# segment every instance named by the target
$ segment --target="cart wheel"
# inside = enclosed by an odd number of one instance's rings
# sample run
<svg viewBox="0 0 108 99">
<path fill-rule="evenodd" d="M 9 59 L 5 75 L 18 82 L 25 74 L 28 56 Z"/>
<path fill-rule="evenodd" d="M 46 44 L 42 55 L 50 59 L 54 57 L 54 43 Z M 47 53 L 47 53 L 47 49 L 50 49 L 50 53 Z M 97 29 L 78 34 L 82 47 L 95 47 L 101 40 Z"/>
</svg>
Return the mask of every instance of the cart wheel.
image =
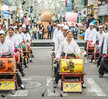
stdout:
<svg viewBox="0 0 108 99">
<path fill-rule="evenodd" d="M 97 64 L 95 61 L 94 64 Z"/>
<path fill-rule="evenodd" d="M 44 97 L 44 93 L 40 96 Z"/>
<path fill-rule="evenodd" d="M 15 90 L 17 91 L 18 89 L 16 86 Z"/>
<path fill-rule="evenodd" d="M 7 96 L 4 95 L 0 95 L 4 98 Z"/>
<path fill-rule="evenodd" d="M 62 93 L 61 95 L 60 93 L 60 97 L 63 97 Z"/>
<path fill-rule="evenodd" d="M 53 92 L 55 93 L 55 89 Z"/>
<path fill-rule="evenodd" d="M 79 93 L 82 94 L 82 92 Z"/>
<path fill-rule="evenodd" d="M 13 92 L 12 90 L 12 95 L 16 94 L 15 93 L 15 89 Z"/>
</svg>

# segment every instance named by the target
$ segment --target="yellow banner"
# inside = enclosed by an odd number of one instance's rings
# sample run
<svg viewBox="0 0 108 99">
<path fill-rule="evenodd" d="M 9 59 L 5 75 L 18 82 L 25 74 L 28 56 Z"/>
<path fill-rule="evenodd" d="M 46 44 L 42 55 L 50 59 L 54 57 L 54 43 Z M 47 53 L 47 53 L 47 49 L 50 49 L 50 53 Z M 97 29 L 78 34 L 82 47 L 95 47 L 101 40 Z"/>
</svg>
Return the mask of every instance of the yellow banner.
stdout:
<svg viewBox="0 0 108 99">
<path fill-rule="evenodd" d="M 66 92 L 82 92 L 82 88 L 81 83 L 63 83 L 63 91 Z"/>
<path fill-rule="evenodd" d="M 61 71 L 61 73 L 82 73 L 83 71 L 83 59 L 61 59 L 61 64 L 60 62 L 61 67 L 60 65 Z M 74 64 L 72 65 L 70 65 L 70 62 Z"/>
<path fill-rule="evenodd" d="M 0 81 L 0 90 L 14 90 L 15 88 L 15 82 L 13 81 Z"/>
</svg>

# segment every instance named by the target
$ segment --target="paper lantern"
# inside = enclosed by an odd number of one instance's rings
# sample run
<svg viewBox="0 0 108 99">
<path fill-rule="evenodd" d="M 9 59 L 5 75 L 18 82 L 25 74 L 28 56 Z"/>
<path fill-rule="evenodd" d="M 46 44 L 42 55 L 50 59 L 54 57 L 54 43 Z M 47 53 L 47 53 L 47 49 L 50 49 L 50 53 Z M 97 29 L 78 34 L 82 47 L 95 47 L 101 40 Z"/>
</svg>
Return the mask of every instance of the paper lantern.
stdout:
<svg viewBox="0 0 108 99">
<path fill-rule="evenodd" d="M 65 20 L 68 22 L 72 22 L 77 23 L 78 13 L 66 12 L 65 16 Z"/>
</svg>

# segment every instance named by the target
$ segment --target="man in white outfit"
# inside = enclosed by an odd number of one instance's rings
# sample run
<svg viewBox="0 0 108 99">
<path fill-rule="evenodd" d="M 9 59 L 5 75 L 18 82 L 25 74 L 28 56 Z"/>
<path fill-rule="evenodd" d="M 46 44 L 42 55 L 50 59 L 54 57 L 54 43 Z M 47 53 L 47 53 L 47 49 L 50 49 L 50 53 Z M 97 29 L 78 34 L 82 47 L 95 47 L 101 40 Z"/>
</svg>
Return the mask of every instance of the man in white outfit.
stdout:
<svg viewBox="0 0 108 99">
<path fill-rule="evenodd" d="M 94 41 L 96 38 L 96 34 L 97 32 L 95 28 L 93 28 L 93 25 L 95 24 L 91 23 L 90 24 L 90 25 L 88 29 L 86 30 L 85 35 L 85 39 L 84 37 L 85 41 L 85 45 L 84 48 L 86 51 L 87 43 L 90 41 Z M 94 43 L 95 42 L 92 42 L 92 47 Z"/>
<path fill-rule="evenodd" d="M 103 56 L 100 64 L 99 73 L 99 77 L 102 78 L 104 74 L 104 73 L 108 73 L 108 34 L 107 32 L 104 36 L 103 50 Z"/>
<path fill-rule="evenodd" d="M 69 29 L 69 27 L 68 26 L 64 26 L 63 28 L 63 32 L 58 34 L 57 34 L 55 42 L 55 54 L 57 54 L 57 52 L 62 41 L 63 42 L 66 38 L 66 33 Z"/>
<path fill-rule="evenodd" d="M 56 29 L 54 30 L 53 41 L 55 44 L 55 40 L 57 35 L 60 30 L 60 26 L 62 25 L 58 24 Z"/>
</svg>

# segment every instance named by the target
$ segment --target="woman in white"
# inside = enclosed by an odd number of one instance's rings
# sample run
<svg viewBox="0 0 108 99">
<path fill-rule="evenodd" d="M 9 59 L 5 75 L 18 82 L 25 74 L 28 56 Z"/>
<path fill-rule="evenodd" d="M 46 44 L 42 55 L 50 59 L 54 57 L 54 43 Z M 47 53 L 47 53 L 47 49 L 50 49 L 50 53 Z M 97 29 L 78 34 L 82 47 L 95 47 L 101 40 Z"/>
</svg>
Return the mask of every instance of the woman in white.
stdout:
<svg viewBox="0 0 108 99">
<path fill-rule="evenodd" d="M 71 31 L 67 31 L 66 37 L 68 38 L 62 42 L 59 47 L 59 49 L 56 56 L 56 61 L 59 61 L 60 59 L 60 57 L 62 54 L 63 53 L 66 55 L 64 56 L 71 55 L 74 53 L 78 55 L 80 58 L 81 52 L 80 47 L 78 45 L 74 40 L 73 37 L 73 33 Z M 59 84 L 58 83 L 60 76 L 58 70 L 59 72 L 59 65 L 57 68 L 57 71 L 55 75 L 55 84 Z M 86 87 L 83 82 L 82 87 L 82 88 L 86 88 Z M 56 88 L 56 85 L 55 86 Z"/>
<path fill-rule="evenodd" d="M 24 43 L 27 42 L 27 38 L 26 37 L 22 31 L 22 27 L 19 27 L 19 34 L 20 40 L 19 38 L 20 42 L 20 43 Z"/>
<path fill-rule="evenodd" d="M 21 43 L 22 41 L 23 43 L 23 39 L 20 37 L 19 33 L 18 28 L 16 25 L 14 28 L 14 34 L 17 38 L 20 45 Z"/>
<path fill-rule="evenodd" d="M 25 27 L 24 23 L 22 27 L 23 33 L 25 36 L 28 42 L 32 41 L 31 40 L 31 37 L 28 30 L 26 30 L 26 25 Z"/>
<path fill-rule="evenodd" d="M 1 30 L 0 33 L 0 57 L 5 57 L 10 56 L 14 54 L 15 54 L 14 51 L 14 46 L 12 42 L 12 40 L 11 42 L 8 38 L 7 40 L 6 37 L 5 32 Z M 18 73 L 16 74 L 18 85 L 21 89 L 25 89 L 23 83 L 22 85 L 22 81 Z M 1 76 L 3 76 L 3 78 L 6 78 L 10 76 L 8 75 L 1 75 L 0 76 L 1 79 Z"/>
<path fill-rule="evenodd" d="M 9 27 L 8 32 L 8 36 L 7 34 L 6 38 L 12 41 L 14 45 L 14 47 L 18 47 L 19 44 L 18 39 L 14 34 L 14 30 L 13 27 Z"/>
<path fill-rule="evenodd" d="M 67 39 L 65 40 L 60 44 L 59 49 L 56 56 L 56 60 L 60 59 L 61 54 L 64 53 L 65 53 L 65 55 L 74 53 L 78 55 L 79 57 L 81 53 L 81 52 L 80 48 L 73 38 L 73 33 L 71 31 L 67 31 L 67 35 L 66 33 Z"/>
</svg>

